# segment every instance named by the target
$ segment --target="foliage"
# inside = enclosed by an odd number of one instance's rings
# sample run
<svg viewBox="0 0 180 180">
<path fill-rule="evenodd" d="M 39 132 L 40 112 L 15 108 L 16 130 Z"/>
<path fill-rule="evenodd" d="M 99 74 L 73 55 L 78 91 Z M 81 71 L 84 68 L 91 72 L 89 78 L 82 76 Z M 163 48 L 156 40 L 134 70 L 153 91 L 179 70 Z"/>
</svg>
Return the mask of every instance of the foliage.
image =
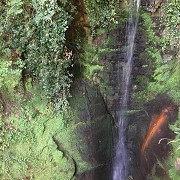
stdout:
<svg viewBox="0 0 180 180">
<path fill-rule="evenodd" d="M 81 62 L 82 64 L 85 68 L 84 72 L 83 72 L 86 77 L 90 79 L 92 79 L 93 74 L 98 71 L 102 71 L 103 70 L 103 66 L 100 66 L 99 63 L 99 56 L 98 49 L 97 49 L 91 45 L 89 44 L 90 45 L 85 45 L 84 50 L 84 51 L 81 55 Z"/>
<path fill-rule="evenodd" d="M 169 175 L 172 180 L 177 180 L 180 175 L 180 171 L 175 169 L 175 163 L 176 159 L 180 157 L 180 111 L 179 114 L 178 119 L 175 124 L 171 125 L 170 126 L 170 127 L 174 132 L 176 136 L 175 139 L 170 141 L 170 144 L 171 142 L 173 148 L 170 156 L 169 157 L 168 161 L 169 169 Z"/>
<path fill-rule="evenodd" d="M 147 39 L 146 43 L 147 45 L 144 54 L 145 54 L 144 59 L 144 64 L 142 67 L 143 70 L 149 67 L 154 70 L 155 64 L 161 64 L 159 63 L 163 61 L 162 60 L 161 56 L 157 47 L 160 45 L 160 39 L 159 37 L 155 35 L 154 29 L 155 25 L 151 18 L 150 13 L 141 10 L 140 15 L 140 19 L 142 19 L 143 23 L 142 27 L 145 35 Z M 147 101 L 150 99 L 148 92 L 148 88 L 147 87 L 148 85 L 152 80 L 153 79 L 151 74 L 146 74 L 142 76 L 137 76 L 135 84 L 136 84 L 133 88 L 133 96 L 132 94 L 133 101 L 142 106 L 143 106 L 144 102 L 144 100 Z M 152 99 L 154 97 L 153 95 Z"/>
<path fill-rule="evenodd" d="M 141 86 L 146 87 L 141 91 L 139 91 L 133 94 L 135 101 L 143 102 L 144 100 L 147 101 L 155 96 L 160 93 L 166 92 L 173 98 L 176 103 L 179 103 L 180 99 L 179 94 L 179 90 L 178 88 L 180 81 L 178 77 L 179 75 L 179 64 L 177 60 L 177 56 L 172 56 L 171 60 L 166 60 L 162 54 L 162 53 L 166 54 L 167 53 L 167 49 L 165 46 L 164 41 L 166 41 L 167 40 L 163 37 L 161 38 L 156 36 L 154 30 L 154 24 L 150 17 L 150 13 L 142 12 L 141 16 L 143 20 L 145 33 L 147 37 L 147 45 L 146 52 L 149 58 L 147 64 L 151 64 L 152 73 L 148 74 L 143 77 L 144 81 L 139 81 L 137 78 L 137 83 Z M 176 54 L 175 51 L 174 54 Z"/>
<path fill-rule="evenodd" d="M 180 72 L 179 68 L 179 64 L 177 64 L 176 60 L 175 60 L 163 65 L 159 68 L 154 71 L 154 78 L 155 82 L 150 83 L 149 86 L 149 92 L 154 93 L 156 92 L 157 93 L 167 92 L 174 100 L 177 104 L 178 104 L 180 100 L 179 89 L 180 80 L 179 77 Z"/>
<path fill-rule="evenodd" d="M 30 72 L 30 75 L 35 78 L 41 83 L 46 94 L 54 103 L 57 109 L 66 109 L 68 104 L 66 99 L 69 95 L 68 91 L 70 84 L 70 76 L 68 69 L 71 63 L 71 56 L 68 55 L 69 52 L 65 46 L 66 39 L 65 34 L 69 25 L 71 18 L 69 14 L 62 8 L 64 7 L 59 7 L 57 1 L 53 0 L 54 1 L 45 0 L 47 1 L 38 1 L 34 0 L 28 1 L 23 1 L 19 0 L 17 1 L 11 0 L 5 5 L 1 6 L 1 37 L 3 41 L 1 43 L 1 48 L 3 49 L 8 48 L 14 54 L 11 56 L 16 56 L 15 61 L 20 58 L 24 61 L 26 65 L 24 68 L 27 72 Z"/>
<path fill-rule="evenodd" d="M 150 45 L 155 45 L 155 46 L 159 44 L 160 40 L 160 37 L 156 36 L 154 30 L 155 25 L 152 19 L 151 18 L 150 13 L 146 12 L 142 10 L 140 14 L 141 19 L 142 17 L 143 23 L 143 27 L 145 31 L 145 34 L 147 38 L 147 44 Z"/>
<path fill-rule="evenodd" d="M 162 15 L 164 19 L 163 24 L 166 33 L 161 35 L 163 37 L 157 37 L 154 30 L 155 26 L 148 13 L 144 12 L 141 12 L 141 17 L 143 20 L 144 29 L 147 39 L 147 45 L 146 52 L 148 56 L 148 64 L 145 60 L 144 68 L 146 68 L 146 65 L 150 66 L 151 70 L 151 74 L 144 75 L 142 78 L 136 78 L 138 86 L 144 87 L 139 91 L 134 91 L 134 100 L 139 103 L 143 104 L 153 98 L 157 95 L 165 92 L 170 95 L 170 96 L 178 106 L 180 102 L 179 89 L 180 80 L 179 78 L 180 70 L 178 58 L 178 51 L 176 47 L 169 47 L 169 45 L 173 46 L 177 43 L 177 39 L 179 38 L 177 22 L 178 7 L 177 6 L 176 1 L 170 0 L 165 5 L 166 12 Z M 172 145 L 172 151 L 170 155 L 168 161 L 166 161 L 166 170 L 168 167 L 169 173 L 169 177 L 172 179 L 178 179 L 179 175 L 179 171 L 175 170 L 174 164 L 175 160 L 180 156 L 179 149 L 179 134 L 179 118 L 175 124 L 170 127 L 176 133 L 176 138 L 170 142 Z M 170 60 L 164 56 L 170 52 Z M 154 175 L 152 175 L 154 179 Z"/>
<path fill-rule="evenodd" d="M 172 46 L 176 49 L 179 49 L 177 48 L 179 45 L 179 38 L 180 34 L 179 29 L 179 16 L 180 8 L 177 0 L 168 0 L 167 3 L 164 4 L 163 12 L 161 14 L 161 18 L 162 24 L 165 24 L 164 34 L 166 37 L 166 45 L 170 44 Z"/>
<path fill-rule="evenodd" d="M 180 171 L 175 168 L 175 162 L 180 156 L 180 121 L 180 117 L 178 117 L 178 118 L 174 124 L 172 125 L 170 125 L 170 129 L 175 133 L 175 138 L 171 140 L 170 139 L 166 139 L 170 141 L 167 144 L 167 145 L 170 144 L 172 145 L 171 150 L 168 154 L 167 157 L 169 158 L 165 159 L 158 160 L 157 156 L 156 158 L 157 162 L 156 165 L 155 163 L 151 171 L 151 174 L 148 175 L 148 179 L 156 180 L 161 179 L 162 179 L 162 175 L 161 177 L 157 177 L 157 172 L 159 168 L 161 168 L 168 173 L 165 174 L 167 174 L 166 177 L 168 176 L 170 179 L 175 180 L 180 176 Z M 167 138 L 164 138 L 161 140 L 165 139 Z"/>
<path fill-rule="evenodd" d="M 100 0 L 85 0 L 85 3 L 87 11 L 89 15 L 89 21 L 92 31 L 93 36 L 95 33 L 95 28 L 100 27 L 107 27 L 110 23 L 115 22 L 116 22 L 115 17 L 118 10 L 118 6 L 119 6 L 118 2 L 114 0 L 106 0 L 108 1 Z"/>
<path fill-rule="evenodd" d="M 10 113 L 0 117 L 0 179 L 59 179 L 59 177 L 66 180 L 72 178 L 77 168 L 75 163 L 78 163 L 78 173 L 87 170 L 89 165 L 81 156 L 82 147 L 77 146 L 77 143 L 82 143 L 83 139 L 79 138 L 78 128 L 88 124 L 84 123 L 75 124 L 76 114 L 72 108 L 67 112 L 68 106 L 69 89 L 72 75 L 68 72 L 71 67 L 73 53 L 68 48 L 72 42 L 67 42 L 67 34 L 67 30 L 73 18 L 71 14 L 74 13 L 75 8 L 66 0 L 62 0 L 58 1 L 54 0 L 23 0 L 11 0 L 0 2 L 0 64 L 0 94 L 3 90 L 4 99 L 10 107 Z M 90 45 L 85 45 L 82 55 L 79 61 L 86 68 L 85 73 L 86 77 L 91 78 L 95 72 L 104 69 L 99 64 L 98 60 L 100 52 Z M 114 5 L 115 1 L 110 1 L 110 8 L 108 3 L 97 1 L 101 8 L 102 17 L 100 13 L 89 18 L 93 29 L 96 26 L 107 26 L 109 22 L 114 21 L 115 11 Z M 12 94 L 12 102 L 6 95 Z M 88 6 L 96 7 L 88 1 Z M 81 42 L 76 42 L 78 46 L 82 46 Z M 25 92 L 21 89 L 25 87 Z M 63 116 L 68 114 L 68 118 Z"/>
<path fill-rule="evenodd" d="M 171 59 L 170 61 L 165 61 L 167 60 L 162 57 L 162 52 L 158 50 L 162 47 L 161 49 L 165 51 L 163 52 L 166 53 L 166 48 L 165 48 L 163 43 L 161 43 L 165 41 L 163 36 L 161 39 L 156 36 L 153 32 L 153 28 L 152 24 L 154 24 L 148 20 L 149 27 L 148 27 L 146 31 L 148 39 L 148 47 L 146 50 L 148 53 L 151 59 L 153 59 L 153 73 L 151 77 L 152 78 L 148 84 L 147 92 L 148 92 L 150 96 L 152 96 L 159 93 L 166 92 L 178 103 L 180 99 L 178 91 L 178 85 L 180 81 L 178 77 L 179 71 L 179 65 L 177 61 L 176 56 Z M 146 19 L 145 21 L 148 19 L 146 15 Z"/>
<path fill-rule="evenodd" d="M 1 126 L 0 141 L 0 159 L 1 163 L 0 170 L 0 179 L 22 179 L 26 178 L 41 179 L 49 179 L 53 178 L 58 180 L 60 176 L 64 180 L 70 179 L 73 175 L 75 170 L 74 162 L 69 156 L 64 154 L 64 149 L 61 150 L 56 143 L 53 138 L 54 135 L 66 128 L 66 125 L 62 114 L 56 112 L 52 106 L 48 102 L 48 100 L 43 92 L 41 87 L 39 85 L 29 91 L 30 100 L 28 97 L 23 97 L 25 98 L 19 96 L 19 100 L 16 105 L 11 112 L 10 116 L 5 118 L 5 119 L 1 117 L 1 121 L 0 128 Z M 66 136 L 62 137 L 66 142 L 68 144 Z"/>
<path fill-rule="evenodd" d="M 21 74 L 23 66 L 23 62 L 20 60 L 15 63 L 12 62 L 7 60 L 8 59 L 0 59 L 0 90 L 3 91 L 7 91 L 11 94 L 13 94 L 14 88 L 18 85 L 21 78 Z"/>
<path fill-rule="evenodd" d="M 3 98 L 9 104 L 11 111 L 0 118 L 0 179 L 59 179 L 59 177 L 63 180 L 71 179 L 77 170 L 76 163 L 78 164 L 78 173 L 88 169 L 89 165 L 81 156 L 81 151 L 83 146 L 79 147 L 76 143 L 80 143 L 84 140 L 79 137 L 78 128 L 82 126 L 86 126 L 86 123 L 75 123 L 76 115 L 73 109 L 69 109 L 67 113 L 68 105 L 69 89 L 71 81 L 71 75 L 68 70 L 71 66 L 73 53 L 68 48 L 68 44 L 72 43 L 67 41 L 66 34 L 69 26 L 72 21 L 72 16 L 70 15 L 74 10 L 73 6 L 67 5 L 68 1 L 64 0 L 58 1 L 43 0 L 39 1 L 35 0 L 28 1 L 16 0 L 10 0 L 9 2 L 0 2 L 0 10 L 1 14 L 0 19 L 0 48 L 0 65 L 1 69 L 0 74 L 0 90 L 7 91 Z M 95 48 L 88 45 L 84 48 L 82 65 L 86 68 L 86 75 L 91 78 L 93 73 L 103 69 L 98 64 L 98 54 Z M 5 95 L 11 92 L 13 98 L 10 103 L 9 98 Z M 80 42 L 74 42 L 81 46 Z M 24 93 L 21 87 L 25 88 Z M 68 118 L 64 116 L 68 114 Z"/>
</svg>

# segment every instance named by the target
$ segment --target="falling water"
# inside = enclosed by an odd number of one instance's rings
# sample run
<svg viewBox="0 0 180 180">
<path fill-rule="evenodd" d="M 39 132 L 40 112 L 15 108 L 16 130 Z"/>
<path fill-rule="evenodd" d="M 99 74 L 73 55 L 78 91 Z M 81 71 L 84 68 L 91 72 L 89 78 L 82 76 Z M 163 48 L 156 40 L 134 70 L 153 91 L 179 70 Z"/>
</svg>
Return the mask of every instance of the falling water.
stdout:
<svg viewBox="0 0 180 180">
<path fill-rule="evenodd" d="M 136 33 L 139 14 L 139 12 L 140 0 L 130 0 L 130 8 L 128 20 L 127 31 L 126 29 L 127 43 L 126 41 L 127 49 L 126 54 L 124 58 L 125 58 L 126 63 L 123 69 L 123 74 L 122 87 L 123 87 L 121 107 L 120 111 L 122 112 L 126 110 L 128 105 L 129 95 L 130 84 L 132 68 L 132 61 L 134 46 L 134 42 Z M 126 114 L 120 113 L 119 117 L 118 118 L 118 126 L 119 130 L 118 137 L 118 141 L 116 147 L 116 152 L 113 169 L 113 180 L 126 180 L 128 175 L 128 165 L 129 159 L 127 151 L 125 144 L 126 139 L 125 135 L 125 131 L 127 126 L 127 119 L 125 115 Z"/>
</svg>

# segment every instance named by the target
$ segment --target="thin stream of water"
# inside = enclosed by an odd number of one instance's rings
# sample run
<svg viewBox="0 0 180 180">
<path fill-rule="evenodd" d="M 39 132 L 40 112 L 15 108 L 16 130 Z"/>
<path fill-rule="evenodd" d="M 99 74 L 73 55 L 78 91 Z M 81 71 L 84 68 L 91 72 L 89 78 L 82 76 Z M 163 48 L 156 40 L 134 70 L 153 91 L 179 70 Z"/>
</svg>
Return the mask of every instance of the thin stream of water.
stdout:
<svg viewBox="0 0 180 180">
<path fill-rule="evenodd" d="M 130 0 L 130 5 L 131 9 L 129 12 L 128 23 L 126 31 L 127 40 L 126 45 L 127 45 L 127 49 L 126 54 L 124 58 L 125 58 L 126 63 L 123 69 L 123 78 L 122 83 L 123 89 L 121 107 L 120 111 L 122 111 L 127 110 L 128 102 L 129 100 L 131 75 L 132 69 L 132 61 L 134 49 L 134 44 L 138 21 L 139 14 L 140 0 Z M 118 131 L 119 129 L 118 138 L 118 142 L 116 146 L 116 151 L 113 168 L 113 180 L 126 180 L 128 177 L 128 173 L 129 159 L 125 143 L 126 141 L 125 132 L 127 125 L 127 119 L 125 115 L 126 114 L 121 113 L 119 116 L 118 121 Z"/>
</svg>

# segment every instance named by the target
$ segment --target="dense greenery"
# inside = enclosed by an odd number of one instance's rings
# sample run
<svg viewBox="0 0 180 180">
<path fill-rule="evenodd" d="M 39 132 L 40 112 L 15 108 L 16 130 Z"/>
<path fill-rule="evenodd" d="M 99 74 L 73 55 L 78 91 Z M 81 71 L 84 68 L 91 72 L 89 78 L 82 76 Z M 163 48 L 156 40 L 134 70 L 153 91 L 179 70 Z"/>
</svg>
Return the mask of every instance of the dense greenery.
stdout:
<svg viewBox="0 0 180 180">
<path fill-rule="evenodd" d="M 55 113 L 53 109 L 48 103 L 45 94 L 42 94 L 42 90 L 35 89 L 31 93 L 32 99 L 24 98 L 20 95 L 16 94 L 16 98 L 19 98 L 14 107 L 11 107 L 11 115 L 4 120 L 1 116 L 1 132 L 0 139 L 1 137 L 0 157 L 1 161 L 0 172 L 0 179 L 22 179 L 26 178 L 41 179 L 48 179 L 52 178 L 56 179 L 60 176 L 64 179 L 72 177 L 75 168 L 72 160 L 68 159 L 64 156 L 62 151 L 58 149 L 57 145 L 53 140 L 52 136 L 56 134 L 58 130 L 64 129 L 64 124 L 62 115 Z M 60 173 L 59 169 L 63 170 Z"/>
<path fill-rule="evenodd" d="M 135 102 L 142 105 L 155 97 L 157 95 L 165 92 L 172 98 L 178 106 L 180 103 L 180 98 L 179 87 L 180 81 L 179 76 L 180 72 L 178 48 L 179 44 L 179 34 L 178 27 L 179 19 L 177 18 L 179 13 L 179 6 L 177 5 L 177 1 L 170 0 L 162 7 L 161 22 L 163 27 L 159 26 L 163 32 L 160 37 L 156 35 L 155 30 L 158 27 L 153 22 L 149 13 L 143 11 L 141 14 L 141 17 L 143 21 L 144 29 L 147 39 L 146 57 L 149 59 L 145 62 L 142 68 L 149 68 L 152 70 L 147 74 L 142 77 L 137 77 L 136 81 L 136 85 L 140 87 L 141 91 L 136 89 L 134 90 L 133 99 Z M 178 179 L 179 175 L 179 171 L 175 170 L 174 163 L 178 157 L 179 159 L 180 153 L 179 134 L 180 130 L 179 121 L 179 117 L 174 125 L 171 125 L 171 129 L 175 132 L 176 138 L 170 142 L 172 145 L 172 151 L 167 161 L 162 163 L 158 162 L 162 168 L 169 170 L 169 177 L 172 179 Z M 155 169 L 151 170 L 155 172 Z"/>
<path fill-rule="evenodd" d="M 141 81 L 141 77 L 137 77 L 137 84 L 145 88 L 144 91 L 137 91 L 134 95 L 134 101 L 138 101 L 139 99 L 139 103 L 143 102 L 142 99 L 146 99 L 146 101 L 151 99 L 155 96 L 160 93 L 166 92 L 173 98 L 175 102 L 179 104 L 180 97 L 179 96 L 179 89 L 178 89 L 180 81 L 179 79 L 179 75 L 180 71 L 179 70 L 178 55 L 176 49 L 170 50 L 170 45 L 166 42 L 170 42 L 168 37 L 164 36 L 160 37 L 157 36 L 154 31 L 155 25 L 151 19 L 150 14 L 144 11 L 141 15 L 142 18 L 144 23 L 144 29 L 147 37 L 147 41 L 146 56 L 149 59 L 145 61 L 145 62 L 142 68 L 151 68 L 153 73 L 144 75 L 143 77 L 144 81 Z M 169 54 L 166 52 L 170 52 Z"/>
<path fill-rule="evenodd" d="M 169 175 L 172 180 L 177 180 L 180 175 L 179 169 L 178 171 L 174 166 L 175 166 L 175 163 L 180 156 L 180 141 L 179 143 L 180 139 L 180 113 L 179 114 L 178 119 L 176 123 L 175 124 L 170 126 L 170 127 L 174 132 L 176 136 L 174 140 L 170 141 L 170 144 L 171 142 L 173 148 L 170 156 L 169 157 L 168 161 L 169 169 Z"/>
<path fill-rule="evenodd" d="M 72 14 L 74 13 L 75 7 L 66 1 L 58 1 L 40 0 L 42 1 L 30 0 L 24 1 L 20 0 L 0 1 L 0 39 L 0 113 L 0 179 L 60 179 L 64 180 L 71 179 L 77 171 L 75 161 L 78 161 L 78 173 L 88 168 L 88 164 L 82 160 L 80 153 L 76 148 L 75 144 L 77 143 L 79 138 L 76 132 L 75 118 L 72 108 L 70 116 L 69 109 L 69 105 L 67 100 L 69 96 L 69 89 L 72 75 L 68 72 L 71 65 L 73 53 L 66 47 L 66 33 L 69 26 L 72 21 Z M 58 146 L 60 142 L 62 147 Z"/>
<path fill-rule="evenodd" d="M 115 17 L 116 16 L 119 9 L 119 2 L 114 0 L 106 0 L 108 1 L 100 0 L 85 0 L 86 4 L 86 8 L 89 15 L 89 21 L 92 31 L 93 36 L 95 34 L 96 29 L 101 27 L 102 28 L 107 28 L 113 21 L 113 23 L 116 22 Z"/>
<path fill-rule="evenodd" d="M 178 49 L 179 43 L 179 38 L 180 34 L 179 29 L 179 16 L 180 8 L 177 0 L 168 0 L 167 2 L 162 9 L 161 19 L 162 21 L 161 23 L 166 25 L 166 27 L 164 31 L 164 35 L 166 36 L 166 40 L 173 48 Z"/>
<path fill-rule="evenodd" d="M 57 109 L 62 109 L 67 108 L 67 102 L 68 92 L 70 81 L 70 75 L 67 69 L 70 66 L 72 55 L 68 50 L 65 45 L 66 39 L 65 34 L 69 24 L 72 18 L 66 10 L 62 7 L 59 7 L 57 1 L 38 1 L 34 0 L 30 1 L 12 0 L 1 5 L 1 31 L 0 29 L 1 37 L 1 58 L 4 58 L 9 56 L 9 60 L 16 62 L 17 60 L 22 61 L 24 65 L 23 70 L 24 73 L 22 79 L 29 75 L 41 83 L 46 94 L 52 101 L 56 106 Z"/>
<path fill-rule="evenodd" d="M 169 0 L 167 4 L 165 4 L 165 9 L 163 10 L 167 13 L 162 14 L 162 19 L 164 19 L 164 23 L 165 27 L 161 39 L 159 39 L 159 45 L 162 49 L 161 53 L 156 50 L 155 54 L 154 52 L 151 57 L 153 58 L 153 55 L 159 55 L 153 59 L 155 59 L 155 66 L 153 76 L 153 80 L 154 81 L 149 84 L 149 91 L 153 94 L 155 90 L 158 93 L 164 92 L 168 92 L 168 93 L 174 100 L 178 105 L 180 103 L 180 99 L 179 88 L 180 81 L 179 77 L 180 71 L 178 60 L 179 56 L 178 54 L 179 38 L 178 24 L 179 22 L 177 17 L 178 17 L 179 12 L 179 8 L 177 4 L 177 1 L 171 0 Z M 160 55 L 163 54 L 162 56 Z"/>
<path fill-rule="evenodd" d="M 119 26 L 124 26 L 127 19 L 128 6 L 119 13 L 119 2 L 114 0 L 87 0 L 83 1 L 87 13 L 89 18 L 89 24 L 92 36 L 83 32 L 78 32 L 85 27 L 77 26 L 79 20 L 75 18 L 78 13 L 76 5 L 81 2 L 62 0 L 9 0 L 0 2 L 0 112 L 0 179 L 58 179 L 65 180 L 72 179 L 77 172 L 80 173 L 88 169 L 90 166 L 82 157 L 78 146 L 83 140 L 77 129 L 82 126 L 88 126 L 88 123 L 80 122 L 77 116 L 77 112 L 85 103 L 83 97 L 73 97 L 76 101 L 73 108 L 69 106 L 70 88 L 74 71 L 73 66 L 75 63 L 82 67 L 82 71 L 78 73 L 101 86 L 107 86 L 100 81 L 103 77 L 100 72 L 104 69 L 103 62 L 100 66 L 99 60 L 100 56 L 117 50 L 108 48 L 109 43 L 102 38 L 102 42 L 97 45 L 93 44 L 92 37 L 99 36 L 103 36 L 106 31 L 115 24 Z M 152 72 L 142 77 L 137 77 L 136 84 L 140 88 L 134 90 L 134 102 L 141 105 L 153 98 L 159 93 L 167 92 L 179 106 L 180 101 L 179 86 L 180 82 L 179 78 L 180 70 L 177 51 L 179 34 L 178 25 L 179 5 L 178 7 L 175 0 L 168 0 L 168 3 L 163 6 L 166 13 L 162 13 L 161 22 L 165 26 L 161 37 L 157 36 L 154 31 L 155 26 L 151 18 L 149 13 L 142 11 L 140 17 L 143 22 L 142 26 L 147 38 L 147 46 L 145 54 L 147 58 L 142 68 L 150 67 Z M 177 135 L 176 139 L 172 141 L 173 147 L 172 155 L 169 158 L 170 169 L 169 171 L 170 177 L 175 179 L 178 175 L 176 171 L 172 168 L 172 164 L 179 155 L 179 122 L 171 127 Z M 120 19 L 117 24 L 117 15 Z M 171 52 L 167 56 L 167 52 Z M 81 150 L 84 148 L 82 144 Z"/>
<path fill-rule="evenodd" d="M 19 93 L 16 93 L 16 100 L 14 105 L 11 101 L 11 115 L 5 118 L 1 117 L 1 122 L 0 126 L 1 130 L 0 137 L 0 159 L 1 163 L 0 170 L 0 179 L 22 179 L 26 178 L 41 179 L 59 179 L 60 176 L 62 180 L 71 179 L 77 170 L 74 161 L 78 161 L 78 173 L 88 168 L 88 164 L 83 160 L 76 148 L 75 144 L 77 143 L 79 136 L 75 129 L 83 124 L 76 125 L 74 120 L 76 117 L 71 115 L 71 124 L 70 128 L 67 128 L 67 123 L 61 113 L 57 113 L 52 105 L 48 101 L 46 95 L 41 86 L 37 84 L 33 87 L 28 83 L 26 83 L 28 95 L 25 98 L 19 88 Z"/>
</svg>

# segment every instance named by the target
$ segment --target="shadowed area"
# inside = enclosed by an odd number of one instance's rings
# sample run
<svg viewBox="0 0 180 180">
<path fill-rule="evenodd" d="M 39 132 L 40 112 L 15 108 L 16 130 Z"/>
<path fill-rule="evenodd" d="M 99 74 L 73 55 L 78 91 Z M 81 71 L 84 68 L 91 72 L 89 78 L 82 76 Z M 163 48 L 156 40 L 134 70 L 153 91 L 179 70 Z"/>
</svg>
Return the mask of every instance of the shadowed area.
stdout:
<svg viewBox="0 0 180 180">
<path fill-rule="evenodd" d="M 142 145 L 141 150 L 141 156 L 145 155 L 144 154 L 144 152 L 148 146 L 151 140 L 158 131 L 159 129 L 162 125 L 167 119 L 167 117 L 169 113 L 169 112 L 173 110 L 171 107 L 166 107 L 168 108 L 163 109 L 160 115 L 153 119 L 150 124 L 145 138 Z"/>
<path fill-rule="evenodd" d="M 166 165 L 167 164 L 163 164 L 169 155 L 171 148 L 172 148 L 170 143 L 169 145 L 169 141 L 174 138 L 174 134 L 169 127 L 170 124 L 174 122 L 177 118 L 177 116 L 178 112 L 177 107 L 172 101 L 166 94 L 162 94 L 160 95 L 159 95 L 146 106 L 149 115 L 150 120 L 149 125 L 147 123 L 147 130 L 145 134 L 141 144 L 139 148 L 139 158 L 140 162 L 139 167 L 140 167 L 140 171 L 138 171 L 138 174 L 135 179 L 138 180 L 144 180 L 148 179 L 149 176 L 152 171 L 154 171 L 155 175 L 160 178 L 163 178 L 167 180 L 169 179 L 168 172 Z"/>
</svg>

